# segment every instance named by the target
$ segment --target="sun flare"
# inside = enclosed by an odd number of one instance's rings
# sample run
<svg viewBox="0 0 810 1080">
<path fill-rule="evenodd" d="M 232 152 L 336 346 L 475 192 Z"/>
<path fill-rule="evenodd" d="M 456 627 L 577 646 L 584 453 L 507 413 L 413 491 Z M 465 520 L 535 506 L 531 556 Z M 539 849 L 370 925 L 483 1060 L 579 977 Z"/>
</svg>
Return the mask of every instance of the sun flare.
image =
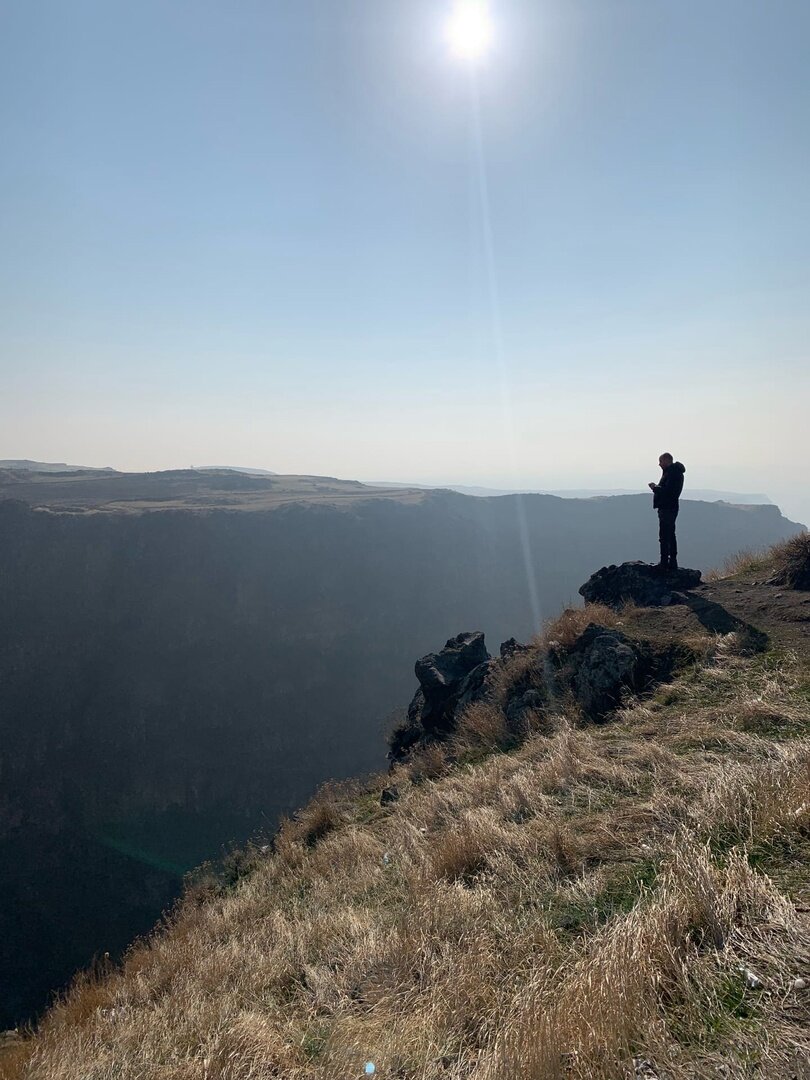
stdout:
<svg viewBox="0 0 810 1080">
<path fill-rule="evenodd" d="M 493 35 L 493 28 L 486 0 L 456 0 L 447 24 L 446 36 L 451 49 L 458 58 L 469 61 L 477 60 L 486 53 L 491 43 Z"/>
</svg>

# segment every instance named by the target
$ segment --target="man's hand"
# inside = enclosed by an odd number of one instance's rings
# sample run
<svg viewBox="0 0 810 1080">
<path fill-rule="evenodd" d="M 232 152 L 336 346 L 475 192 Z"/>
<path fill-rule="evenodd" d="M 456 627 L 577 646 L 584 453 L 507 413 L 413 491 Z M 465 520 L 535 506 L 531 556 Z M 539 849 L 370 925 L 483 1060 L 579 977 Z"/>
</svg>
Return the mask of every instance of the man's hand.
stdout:
<svg viewBox="0 0 810 1080">
<path fill-rule="evenodd" d="M 655 491 L 657 486 L 654 482 L 650 482 L 648 485 L 651 491 Z"/>
</svg>

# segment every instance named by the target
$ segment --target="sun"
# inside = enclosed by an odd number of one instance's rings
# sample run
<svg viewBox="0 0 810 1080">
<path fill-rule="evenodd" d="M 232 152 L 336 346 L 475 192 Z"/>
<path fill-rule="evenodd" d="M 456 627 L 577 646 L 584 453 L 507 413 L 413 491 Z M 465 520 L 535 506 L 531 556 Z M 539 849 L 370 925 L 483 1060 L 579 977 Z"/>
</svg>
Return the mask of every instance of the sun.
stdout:
<svg viewBox="0 0 810 1080">
<path fill-rule="evenodd" d="M 482 57 L 487 51 L 493 38 L 493 28 L 486 0 L 456 0 L 446 26 L 446 37 L 452 51 L 459 59 L 474 61 Z"/>
</svg>

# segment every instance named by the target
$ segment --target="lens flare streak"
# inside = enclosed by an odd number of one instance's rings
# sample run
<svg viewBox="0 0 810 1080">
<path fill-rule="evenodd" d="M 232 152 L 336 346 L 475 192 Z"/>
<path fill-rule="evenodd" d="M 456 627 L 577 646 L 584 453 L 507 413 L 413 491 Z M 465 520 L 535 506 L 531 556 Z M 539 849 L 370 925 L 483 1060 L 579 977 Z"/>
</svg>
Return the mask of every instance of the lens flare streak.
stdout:
<svg viewBox="0 0 810 1080">
<path fill-rule="evenodd" d="M 472 128 L 479 206 L 489 297 L 492 345 L 498 376 L 504 440 L 509 450 L 513 477 L 518 476 L 518 461 L 512 400 L 506 363 L 500 294 L 497 275 L 489 189 L 481 116 L 479 90 L 475 72 L 470 71 L 470 97 Z M 543 620 L 532 556 L 524 496 L 514 495 L 518 533 L 525 567 L 527 590 L 534 627 L 538 631 Z"/>
</svg>

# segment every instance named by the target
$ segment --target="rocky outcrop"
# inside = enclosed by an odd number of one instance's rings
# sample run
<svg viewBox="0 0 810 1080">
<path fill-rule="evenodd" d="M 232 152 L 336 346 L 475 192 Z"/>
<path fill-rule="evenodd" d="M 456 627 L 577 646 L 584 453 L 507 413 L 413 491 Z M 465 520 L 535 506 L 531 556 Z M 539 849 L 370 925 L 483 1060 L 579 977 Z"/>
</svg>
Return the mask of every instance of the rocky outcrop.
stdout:
<svg viewBox="0 0 810 1080">
<path fill-rule="evenodd" d="M 500 645 L 500 658 L 492 659 L 486 651 L 483 633 L 466 633 L 449 640 L 440 652 L 426 655 L 416 662 L 415 671 L 420 684 L 411 702 L 406 719 L 389 734 L 389 771 L 409 760 L 417 748 L 445 739 L 454 729 L 464 708 L 477 701 L 490 700 L 503 711 L 507 731 L 519 741 L 537 724 L 538 715 L 549 709 L 550 704 L 574 698 L 584 722 L 602 723 L 631 695 L 641 695 L 670 678 L 677 667 L 694 658 L 685 654 L 683 646 L 655 644 L 648 640 L 631 639 L 621 631 L 591 622 L 570 645 L 550 645 L 546 651 L 510 640 Z M 514 664 L 515 659 L 531 653 L 525 664 Z"/>
<path fill-rule="evenodd" d="M 570 650 L 558 658 L 561 662 L 562 682 L 572 690 L 585 718 L 599 722 L 620 705 L 624 692 L 639 690 L 644 671 L 649 666 L 644 663 L 639 649 L 618 631 L 591 624 L 584 631 Z"/>
<path fill-rule="evenodd" d="M 521 653 L 525 653 L 531 651 L 532 646 L 520 643 L 513 637 L 500 644 L 500 656 L 503 661 L 508 660 Z"/>
<path fill-rule="evenodd" d="M 415 663 L 415 671 L 420 687 L 409 709 L 409 717 L 413 713 L 427 733 L 450 730 L 456 707 L 473 699 L 481 690 L 490 658 L 485 646 L 484 634 L 479 632 L 461 634 L 449 640 L 440 652 L 424 656 Z"/>
<path fill-rule="evenodd" d="M 701 582 L 701 571 L 685 568 L 662 572 L 656 566 L 637 561 L 603 567 L 591 576 L 585 584 L 580 587 L 579 592 L 588 603 L 602 603 L 618 611 L 626 602 L 631 601 L 640 606 L 653 607 L 685 602 L 684 592 L 697 587 Z"/>
<path fill-rule="evenodd" d="M 427 655 L 416 662 L 415 671 L 420 684 L 409 706 L 406 719 L 389 734 L 389 771 L 409 759 L 417 748 L 443 739 L 454 730 L 464 709 L 475 702 L 491 700 L 503 709 L 507 730 L 518 740 L 524 737 L 537 713 L 547 706 L 549 698 L 544 672 L 531 663 L 512 669 L 505 693 L 502 684 L 504 670 L 520 656 L 534 653 L 542 669 L 543 662 L 535 646 L 520 643 L 513 638 L 501 644 L 499 657 L 493 658 L 487 653 L 482 632 L 462 633 L 449 640 L 440 652 Z"/>
<path fill-rule="evenodd" d="M 419 686 L 410 704 L 405 722 L 392 733 L 388 755 L 391 765 L 406 758 L 415 745 L 440 739 L 454 728 L 456 716 L 468 705 L 489 695 L 492 670 L 498 661 L 492 659 L 486 649 L 484 635 L 480 632 L 467 632 L 448 640 L 441 652 L 429 654 L 416 661 L 415 672 Z"/>
<path fill-rule="evenodd" d="M 571 693 L 579 706 L 584 720 L 599 723 L 607 719 L 624 701 L 628 695 L 642 695 L 649 692 L 657 685 L 671 678 L 676 669 L 695 658 L 685 646 L 676 643 L 656 644 L 647 640 L 631 639 L 618 630 L 590 623 L 570 647 L 551 646 L 548 659 L 555 671 L 554 679 L 558 693 Z"/>
</svg>

